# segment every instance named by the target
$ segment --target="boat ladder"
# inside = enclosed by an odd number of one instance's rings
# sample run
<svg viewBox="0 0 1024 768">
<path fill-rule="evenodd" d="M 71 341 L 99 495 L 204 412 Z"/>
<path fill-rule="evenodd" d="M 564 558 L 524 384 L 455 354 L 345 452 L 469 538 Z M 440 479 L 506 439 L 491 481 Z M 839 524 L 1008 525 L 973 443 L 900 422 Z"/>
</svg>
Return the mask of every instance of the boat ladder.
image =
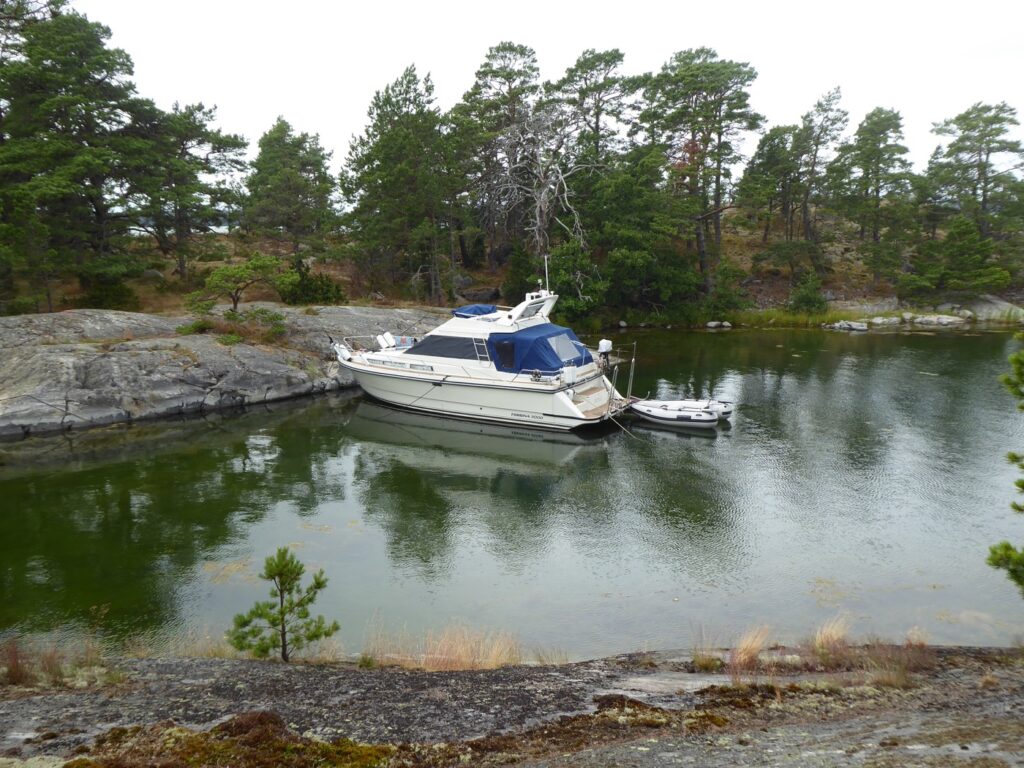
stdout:
<svg viewBox="0 0 1024 768">
<path fill-rule="evenodd" d="M 473 340 L 478 363 L 479 362 L 490 362 L 490 359 L 485 340 L 478 338 L 474 338 Z"/>
</svg>

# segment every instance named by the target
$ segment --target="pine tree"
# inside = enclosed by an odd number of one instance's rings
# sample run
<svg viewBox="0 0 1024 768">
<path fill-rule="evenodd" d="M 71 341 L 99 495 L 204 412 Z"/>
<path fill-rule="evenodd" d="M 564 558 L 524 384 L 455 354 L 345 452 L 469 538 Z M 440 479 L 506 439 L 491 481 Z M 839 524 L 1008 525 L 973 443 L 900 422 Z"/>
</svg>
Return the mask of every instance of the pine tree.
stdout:
<svg viewBox="0 0 1024 768">
<path fill-rule="evenodd" d="M 331 636 L 340 628 L 336 621 L 328 624 L 322 616 L 310 617 L 310 607 L 328 582 L 321 569 L 315 573 L 310 584 L 303 590 L 301 582 L 305 567 L 286 547 L 280 547 L 273 556 L 267 557 L 260 578 L 271 581 L 270 600 L 258 602 L 247 613 L 234 616 L 234 627 L 226 634 L 230 644 L 238 650 L 251 651 L 257 658 L 264 658 L 274 651 L 279 651 L 283 661 L 288 662 L 293 653 L 316 641 Z"/>
</svg>

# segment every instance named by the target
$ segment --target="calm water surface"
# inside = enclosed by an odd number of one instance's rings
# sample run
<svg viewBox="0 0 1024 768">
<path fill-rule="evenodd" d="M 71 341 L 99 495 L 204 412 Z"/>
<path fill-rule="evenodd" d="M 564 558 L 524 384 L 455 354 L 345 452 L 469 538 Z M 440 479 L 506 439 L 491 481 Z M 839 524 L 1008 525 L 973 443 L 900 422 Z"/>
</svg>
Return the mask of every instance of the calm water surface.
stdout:
<svg viewBox="0 0 1024 768">
<path fill-rule="evenodd" d="M 454 621 L 515 631 L 525 644 L 559 648 L 576 658 L 643 648 L 688 646 L 701 631 L 724 644 L 753 623 L 770 623 L 778 640 L 796 641 L 822 620 L 844 610 L 858 633 L 898 637 L 915 624 L 940 643 L 1005 644 L 1024 632 L 1024 601 L 1005 576 L 984 564 L 988 546 L 1001 539 L 1021 540 L 1021 519 L 1009 511 L 1016 471 L 1002 457 L 1024 446 L 1024 421 L 997 380 L 1016 344 L 1009 334 L 845 334 L 810 331 L 641 332 L 622 335 L 639 341 L 640 361 L 634 392 L 661 398 L 710 395 L 739 402 L 732 426 L 707 436 L 665 432 L 639 426 L 581 437 L 508 430 L 404 414 L 352 396 L 326 397 L 208 421 L 165 423 L 0 446 L 0 631 L 67 632 L 87 625 L 90 606 L 110 605 L 104 628 L 113 637 L 218 633 L 267 590 L 255 575 L 274 548 L 288 543 L 309 566 L 324 568 L 331 582 L 318 604 L 320 613 L 340 619 L 345 650 L 358 653 L 371 623 L 418 633 Z"/>
</svg>

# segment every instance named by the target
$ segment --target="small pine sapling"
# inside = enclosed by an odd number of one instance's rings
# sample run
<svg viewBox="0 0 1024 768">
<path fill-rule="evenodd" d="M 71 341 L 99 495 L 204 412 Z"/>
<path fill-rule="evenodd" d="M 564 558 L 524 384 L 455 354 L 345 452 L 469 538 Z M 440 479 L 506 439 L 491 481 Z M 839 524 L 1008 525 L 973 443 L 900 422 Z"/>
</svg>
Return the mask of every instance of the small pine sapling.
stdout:
<svg viewBox="0 0 1024 768">
<path fill-rule="evenodd" d="M 267 557 L 260 578 L 271 581 L 271 600 L 257 602 L 246 614 L 238 614 L 234 617 L 232 629 L 227 632 L 228 642 L 237 650 L 250 652 L 258 658 L 265 658 L 273 651 L 279 651 L 283 661 L 288 662 L 292 653 L 315 641 L 329 637 L 340 629 L 336 621 L 327 624 L 323 616 L 310 617 L 310 608 L 320 591 L 326 587 L 328 581 L 321 569 L 315 573 L 310 584 L 304 590 L 300 583 L 306 567 L 285 547 L 280 547 L 275 555 Z"/>
</svg>

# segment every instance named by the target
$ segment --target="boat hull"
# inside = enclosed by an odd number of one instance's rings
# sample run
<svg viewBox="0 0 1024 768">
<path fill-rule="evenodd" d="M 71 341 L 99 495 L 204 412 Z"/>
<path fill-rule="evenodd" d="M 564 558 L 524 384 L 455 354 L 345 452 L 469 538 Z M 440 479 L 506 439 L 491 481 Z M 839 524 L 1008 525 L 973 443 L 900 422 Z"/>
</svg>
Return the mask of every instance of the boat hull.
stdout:
<svg viewBox="0 0 1024 768">
<path fill-rule="evenodd" d="M 643 405 L 639 403 L 633 403 L 630 410 L 636 416 L 649 423 L 672 428 L 701 429 L 712 429 L 717 425 L 719 417 L 715 413 L 708 411 L 677 409 Z"/>
<path fill-rule="evenodd" d="M 581 417 L 571 403 L 571 390 L 565 388 L 544 390 L 493 384 L 482 381 L 454 380 L 450 377 L 414 377 L 366 367 L 346 361 L 339 362 L 353 374 L 354 379 L 368 395 L 387 404 L 420 412 L 491 423 L 526 426 L 537 429 L 566 431 L 601 423 L 623 412 L 627 406 L 624 401 L 603 413 Z"/>
<path fill-rule="evenodd" d="M 707 399 L 705 400 L 639 400 L 634 403 L 634 411 L 645 408 L 664 410 L 675 412 L 710 412 L 720 419 L 728 419 L 734 414 L 734 406 L 732 402 Z"/>
</svg>

